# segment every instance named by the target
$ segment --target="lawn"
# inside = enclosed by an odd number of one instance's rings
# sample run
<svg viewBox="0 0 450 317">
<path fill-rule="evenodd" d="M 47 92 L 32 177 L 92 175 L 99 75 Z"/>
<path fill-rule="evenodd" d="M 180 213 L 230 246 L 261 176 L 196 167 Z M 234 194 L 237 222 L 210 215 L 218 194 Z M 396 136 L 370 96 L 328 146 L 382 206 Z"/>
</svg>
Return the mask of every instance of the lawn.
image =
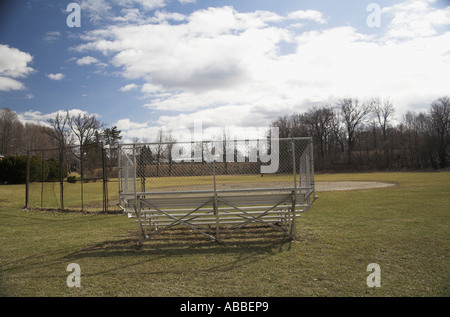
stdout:
<svg viewBox="0 0 450 317">
<path fill-rule="evenodd" d="M 250 228 L 219 245 L 183 228 L 170 230 L 145 242 L 143 249 L 137 249 L 137 225 L 123 215 L 115 214 L 44 211 L 23 211 L 25 189 L 23 185 L 0 185 L 0 296 L 215 296 L 263 296 L 286 297 L 313 296 L 450 296 L 450 230 L 450 172 L 425 173 L 372 173 L 315 175 L 316 181 L 367 180 L 397 183 L 395 187 L 349 191 L 320 192 L 310 211 L 298 219 L 297 228 L 298 239 L 293 242 L 273 231 L 262 228 Z M 68 288 L 66 266 L 75 262 L 81 267 L 81 288 Z M 381 269 L 381 287 L 369 288 L 366 283 L 367 267 L 371 263 L 378 263 Z M 96 187 L 102 184 L 98 182 L 85 185 Z M 112 184 L 108 191 L 115 190 Z"/>
</svg>

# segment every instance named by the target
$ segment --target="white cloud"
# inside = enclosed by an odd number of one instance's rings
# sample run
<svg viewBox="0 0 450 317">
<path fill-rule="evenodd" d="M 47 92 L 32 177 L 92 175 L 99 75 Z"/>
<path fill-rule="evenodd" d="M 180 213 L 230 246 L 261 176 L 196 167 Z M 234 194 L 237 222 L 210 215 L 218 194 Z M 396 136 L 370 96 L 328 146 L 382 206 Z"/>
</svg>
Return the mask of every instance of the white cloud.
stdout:
<svg viewBox="0 0 450 317">
<path fill-rule="evenodd" d="M 91 56 L 86 56 L 79 59 L 77 59 L 76 63 L 81 66 L 84 65 L 89 65 L 93 63 L 99 63 L 99 61 L 95 58 Z"/>
<path fill-rule="evenodd" d="M 138 89 L 138 85 L 137 85 L 133 83 L 131 84 L 129 84 L 124 86 L 119 89 L 119 90 L 124 92 L 129 91 L 135 90 Z"/>
<path fill-rule="evenodd" d="M 140 123 L 131 121 L 129 118 L 124 119 L 120 119 L 112 125 L 115 126 L 121 131 L 121 135 L 123 136 L 122 141 L 124 143 L 130 143 L 133 138 L 138 138 L 142 141 L 145 140 L 150 142 L 155 140 L 157 134 L 160 127 L 152 124 L 147 123 Z"/>
<path fill-rule="evenodd" d="M 113 2 L 117 5 L 118 5 L 122 7 L 133 7 L 136 5 L 140 6 L 142 9 L 147 10 L 152 10 L 158 8 L 165 7 L 168 1 L 169 0 L 115 0 L 111 2 Z"/>
<path fill-rule="evenodd" d="M 190 141 L 194 139 L 210 140 L 215 139 L 220 139 L 226 131 L 228 138 L 241 139 L 251 139 L 264 137 L 268 129 L 266 122 L 262 121 L 263 125 L 257 126 L 254 121 L 250 122 L 243 122 L 240 120 L 236 120 L 236 113 L 243 111 L 241 107 L 226 106 L 213 109 L 206 109 L 190 114 L 180 114 L 172 116 L 162 116 L 155 122 L 146 122 L 142 123 L 134 122 L 129 119 L 122 119 L 113 124 L 122 132 L 124 143 L 130 142 L 134 138 L 138 138 L 142 141 L 151 142 L 157 141 L 159 131 L 163 131 L 165 137 L 171 136 L 172 140 L 181 141 Z M 245 115 L 237 117 L 244 120 L 248 120 L 248 116 Z M 244 111 L 251 111 L 251 109 L 244 109 Z"/>
<path fill-rule="evenodd" d="M 144 10 L 152 10 L 158 8 L 165 7 L 166 5 L 167 0 L 133 0 L 137 3 L 141 5 Z"/>
<path fill-rule="evenodd" d="M 321 24 L 325 24 L 326 20 L 321 12 L 314 10 L 298 10 L 300 11 L 295 11 L 290 13 L 287 15 L 287 19 L 294 20 L 310 20 Z"/>
<path fill-rule="evenodd" d="M 86 38 L 89 42 L 78 47 L 78 51 L 97 50 L 107 55 L 113 54 L 112 62 L 114 66 L 122 68 L 124 77 L 129 79 L 143 78 L 167 90 L 191 90 L 196 91 L 229 88 L 240 85 L 249 73 L 249 68 L 265 55 L 275 55 L 280 41 L 289 39 L 289 32 L 280 28 L 265 27 L 265 21 L 274 17 L 260 13 L 247 15 L 235 13 L 230 7 L 198 11 L 190 16 L 188 22 L 180 25 L 158 24 L 112 26 L 105 30 L 91 32 Z M 207 29 L 203 26 L 208 22 Z"/>
<path fill-rule="evenodd" d="M 432 5 L 436 0 L 410 0 L 395 5 L 383 8 L 382 13 L 393 17 L 388 27 L 388 31 L 386 35 L 386 39 L 413 39 L 419 37 L 427 37 L 437 35 L 439 27 L 448 26 L 450 25 L 450 6 L 440 9 L 434 8 Z"/>
<path fill-rule="evenodd" d="M 136 23 L 142 23 L 146 21 L 145 15 L 139 9 L 133 8 L 126 8 L 121 10 L 121 16 L 116 16 L 111 19 L 115 22 Z"/>
<path fill-rule="evenodd" d="M 22 78 L 27 76 L 31 73 L 35 71 L 30 67 L 27 65 L 32 62 L 32 56 L 15 48 L 10 47 L 7 45 L 0 44 L 0 76 L 6 76 L 16 78 Z"/>
<path fill-rule="evenodd" d="M 24 85 L 20 82 L 14 79 L 9 78 L 0 76 L 0 91 L 20 90 L 23 89 L 24 89 Z"/>
<path fill-rule="evenodd" d="M 32 62 L 33 58 L 30 54 L 11 47 L 7 45 L 0 44 L 0 91 L 19 90 L 24 88 L 23 84 L 17 80 L 12 78 L 24 78 L 35 71 L 35 70 L 27 65 Z"/>
<path fill-rule="evenodd" d="M 82 12 L 86 12 L 86 14 L 89 18 L 91 22 L 96 23 L 103 20 L 109 21 L 109 20 L 117 22 L 137 22 L 145 19 L 139 10 L 140 9 L 145 12 L 165 7 L 168 0 L 115 0 L 111 1 L 101 0 L 81 0 L 81 8 Z M 123 12 L 124 16 L 118 17 L 113 14 L 116 9 Z"/>
<path fill-rule="evenodd" d="M 43 113 L 40 111 L 34 110 L 30 110 L 22 113 L 17 113 L 18 118 L 23 124 L 28 123 L 37 123 L 45 126 L 49 126 L 47 119 L 54 119 L 58 113 L 65 116 L 68 110 L 60 110 L 50 113 Z M 90 115 L 88 112 L 80 109 L 70 109 L 68 111 L 70 116 L 76 116 L 79 114 L 83 114 Z M 94 114 L 98 117 L 100 115 Z"/>
<path fill-rule="evenodd" d="M 139 123 L 133 122 L 129 119 L 127 118 L 125 119 L 121 119 L 117 121 L 114 125 L 120 130 L 126 130 L 143 128 L 147 127 L 147 124 L 143 123 Z"/>
<path fill-rule="evenodd" d="M 301 111 L 313 104 L 333 102 L 340 98 L 350 96 L 362 99 L 374 97 L 390 97 L 399 113 L 419 100 L 430 100 L 448 93 L 447 79 L 450 69 L 449 47 L 450 33 L 438 29 L 445 24 L 448 9 L 433 9 L 428 1 L 406 1 L 403 7 L 395 6 L 384 8 L 385 12 L 394 16 L 391 24 L 386 27 L 386 33 L 367 35 L 350 26 L 324 28 L 314 31 L 300 32 L 298 22 L 313 21 L 322 25 L 327 22 L 321 12 L 311 10 L 291 12 L 283 16 L 268 11 L 238 12 L 231 7 L 211 8 L 196 11 L 187 16 L 179 15 L 177 23 L 171 24 L 170 13 L 156 12 L 152 23 L 141 24 L 113 25 L 89 33 L 84 36 L 85 43 L 75 48 L 81 52 L 91 51 L 103 53 L 125 79 L 137 79 L 147 81 L 141 87 L 141 92 L 147 99 L 145 107 L 166 113 L 156 123 L 162 127 L 178 127 L 185 122 L 200 118 L 207 125 L 242 127 L 247 126 L 264 126 L 279 115 Z M 397 36 L 393 31 L 399 29 L 404 12 L 416 12 L 413 5 L 424 8 L 427 19 L 435 16 L 435 21 L 424 28 L 417 38 L 405 37 L 403 41 L 385 40 Z M 127 133 L 141 137 L 154 130 L 140 125 L 134 126 L 131 121 L 124 121 L 123 126 Z M 419 24 L 419 15 L 413 15 L 413 21 L 406 26 L 413 31 Z M 295 48 L 288 54 L 282 53 L 282 46 L 286 42 Z M 287 22 L 296 22 L 284 27 L 282 22 Z"/>
<path fill-rule="evenodd" d="M 305 23 L 294 23 L 290 25 L 289 24 L 289 28 L 301 28 L 305 26 Z"/>
<path fill-rule="evenodd" d="M 156 22 L 161 23 L 161 22 L 173 20 L 174 21 L 184 21 L 186 18 L 186 16 L 182 14 L 175 12 L 156 11 L 153 18 L 149 21 L 154 22 Z"/>
<path fill-rule="evenodd" d="M 44 41 L 49 42 L 54 42 L 60 39 L 62 35 L 59 31 L 48 31 L 44 36 Z"/>
<path fill-rule="evenodd" d="M 89 17 L 90 21 L 95 23 L 100 20 L 111 15 L 110 14 L 111 7 L 106 0 L 82 0 L 80 4 L 81 12 Z"/>
<path fill-rule="evenodd" d="M 52 80 L 58 81 L 62 80 L 65 76 L 65 75 L 61 73 L 60 73 L 51 74 L 53 73 L 49 74 L 46 76 Z"/>
<path fill-rule="evenodd" d="M 53 117 L 52 114 L 43 114 L 42 112 L 33 110 L 31 110 L 21 113 L 17 113 L 19 121 L 21 121 L 23 124 L 28 123 L 37 123 L 45 125 L 47 125 L 47 120 L 56 116 L 56 112 L 55 112 Z"/>
</svg>

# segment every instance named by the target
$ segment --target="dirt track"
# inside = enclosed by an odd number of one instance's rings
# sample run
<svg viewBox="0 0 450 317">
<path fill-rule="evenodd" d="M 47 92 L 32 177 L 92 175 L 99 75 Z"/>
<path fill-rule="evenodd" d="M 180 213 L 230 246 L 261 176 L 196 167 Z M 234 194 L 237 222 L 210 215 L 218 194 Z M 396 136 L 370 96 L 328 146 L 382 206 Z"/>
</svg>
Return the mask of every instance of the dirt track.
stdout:
<svg viewBox="0 0 450 317">
<path fill-rule="evenodd" d="M 347 190 L 354 190 L 363 189 L 378 188 L 394 186 L 395 184 L 391 183 L 387 183 L 371 181 L 324 181 L 320 182 L 315 182 L 315 188 L 316 192 L 328 191 Z"/>
<path fill-rule="evenodd" d="M 319 181 L 315 183 L 315 191 L 318 192 L 331 191 L 364 189 L 388 187 L 396 184 L 371 181 Z M 246 189 L 269 188 L 273 188 L 292 187 L 292 182 L 275 182 L 271 183 L 267 182 L 253 182 L 231 183 L 217 182 L 217 190 L 236 189 Z M 192 185 L 154 188 L 151 190 L 155 192 L 164 191 L 188 191 L 209 190 L 213 190 L 213 184 L 203 185 L 198 184 Z"/>
</svg>

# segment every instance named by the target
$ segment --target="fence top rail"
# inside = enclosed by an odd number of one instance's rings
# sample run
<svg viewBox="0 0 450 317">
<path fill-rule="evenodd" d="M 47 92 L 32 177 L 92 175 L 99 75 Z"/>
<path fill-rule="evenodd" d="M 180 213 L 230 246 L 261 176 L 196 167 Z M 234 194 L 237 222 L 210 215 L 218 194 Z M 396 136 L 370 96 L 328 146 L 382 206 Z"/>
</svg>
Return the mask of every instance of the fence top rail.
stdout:
<svg viewBox="0 0 450 317">
<path fill-rule="evenodd" d="M 311 141 L 313 137 L 293 137 L 289 138 L 270 138 L 248 139 L 240 139 L 218 140 L 201 140 L 195 141 L 197 140 L 187 141 L 175 141 L 153 142 L 145 142 L 139 143 L 141 142 L 133 143 L 121 143 L 117 146 L 119 147 L 127 146 L 142 145 L 154 145 L 159 144 L 163 145 L 184 144 L 200 143 L 223 142 L 250 142 L 263 141 L 268 139 L 271 140 L 285 141 L 294 140 L 298 140 Z"/>
<path fill-rule="evenodd" d="M 141 196 L 169 194 L 177 195 L 180 194 L 204 194 L 227 193 L 250 192 L 269 192 L 267 191 L 274 192 L 272 191 L 289 192 L 303 190 L 313 190 L 313 185 L 308 187 L 300 187 L 294 188 L 296 187 L 272 188 L 251 188 L 233 189 L 211 190 L 203 190 L 181 191 L 165 191 L 143 192 L 136 192 L 120 193 L 120 195 L 125 196 Z"/>
<path fill-rule="evenodd" d="M 29 149 L 27 150 L 27 154 L 28 154 L 32 152 L 40 152 L 57 151 L 71 149 L 79 149 L 80 147 L 79 143 L 75 145 L 68 145 L 61 147 L 50 148 L 36 149 Z M 86 148 L 91 147 L 98 145 L 99 145 L 103 148 L 101 149 L 107 149 L 110 147 L 104 146 L 106 145 L 102 142 L 98 142 L 96 143 L 91 143 L 82 145 L 82 146 Z"/>
</svg>

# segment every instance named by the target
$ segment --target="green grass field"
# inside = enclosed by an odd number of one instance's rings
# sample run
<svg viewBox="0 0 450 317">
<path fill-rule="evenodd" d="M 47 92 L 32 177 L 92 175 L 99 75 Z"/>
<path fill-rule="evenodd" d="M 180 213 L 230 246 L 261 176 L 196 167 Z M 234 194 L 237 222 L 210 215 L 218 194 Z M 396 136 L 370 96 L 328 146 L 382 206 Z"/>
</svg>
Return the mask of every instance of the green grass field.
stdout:
<svg viewBox="0 0 450 317">
<path fill-rule="evenodd" d="M 298 239 L 293 242 L 273 231 L 262 228 L 250 228 L 219 245 L 180 227 L 146 241 L 142 250 L 137 249 L 137 224 L 120 214 L 113 214 L 43 211 L 23 212 L 25 185 L 0 185 L 0 296 L 250 296 L 298 297 L 303 296 L 449 296 L 450 274 L 450 209 L 450 172 L 429 173 L 316 174 L 315 181 L 370 180 L 397 183 L 395 187 L 350 191 L 321 192 L 309 212 L 297 220 Z M 381 268 L 381 288 L 369 288 L 366 283 L 368 263 L 378 263 Z M 81 266 L 81 288 L 68 288 L 66 266 L 75 262 Z M 88 192 L 93 195 L 102 182 L 86 184 Z M 112 194 L 115 185 L 110 185 L 109 190 Z"/>
</svg>

